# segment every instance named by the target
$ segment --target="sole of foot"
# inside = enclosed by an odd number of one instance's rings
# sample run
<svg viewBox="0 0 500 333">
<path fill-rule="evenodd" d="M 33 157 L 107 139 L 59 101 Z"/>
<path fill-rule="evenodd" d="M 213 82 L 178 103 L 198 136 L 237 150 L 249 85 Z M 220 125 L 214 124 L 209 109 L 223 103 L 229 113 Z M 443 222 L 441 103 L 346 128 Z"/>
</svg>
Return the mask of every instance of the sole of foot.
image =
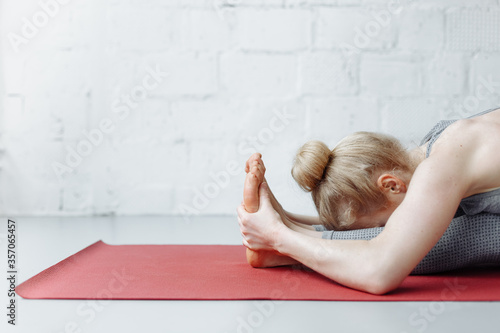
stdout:
<svg viewBox="0 0 500 333">
<path fill-rule="evenodd" d="M 244 202 L 246 210 L 251 213 L 257 212 L 259 207 L 259 194 L 258 190 L 260 185 L 264 179 L 265 168 L 260 154 L 256 153 L 250 157 L 246 165 L 247 176 L 245 180 L 244 191 Z M 247 248 L 246 255 L 248 263 L 255 268 L 261 268 L 282 266 L 296 264 L 296 261 L 275 251 L 255 251 Z"/>
</svg>

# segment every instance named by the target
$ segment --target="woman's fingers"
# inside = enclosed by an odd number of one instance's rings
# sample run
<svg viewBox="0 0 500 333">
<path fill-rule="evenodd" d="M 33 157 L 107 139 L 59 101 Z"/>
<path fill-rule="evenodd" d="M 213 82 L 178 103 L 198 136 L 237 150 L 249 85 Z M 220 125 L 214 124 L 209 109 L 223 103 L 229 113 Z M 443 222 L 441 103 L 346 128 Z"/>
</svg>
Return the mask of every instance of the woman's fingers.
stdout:
<svg viewBox="0 0 500 333">
<path fill-rule="evenodd" d="M 239 205 L 237 209 L 238 214 L 237 218 L 240 230 L 240 233 L 243 239 L 243 245 L 244 245 L 248 248 L 252 248 L 249 242 L 252 238 L 246 225 L 245 225 L 249 216 L 249 213 L 245 210 L 243 205 Z"/>
<path fill-rule="evenodd" d="M 247 247 L 254 250 L 265 249 L 269 249 L 273 243 L 270 239 L 270 235 L 273 235 L 276 228 L 276 223 L 275 219 L 279 219 L 279 215 L 273 208 L 269 196 L 269 191 L 265 184 L 261 186 L 261 199 L 265 200 L 264 204 L 259 208 L 259 212 L 255 213 L 248 213 L 243 205 L 237 206 L 237 216 L 240 232 Z"/>
<path fill-rule="evenodd" d="M 241 205 L 237 207 L 237 210 L 238 218 L 241 219 L 247 216 L 248 214 L 248 213 L 245 208 L 244 204 L 241 204 Z"/>
<path fill-rule="evenodd" d="M 244 208 L 242 205 L 237 208 L 238 216 L 237 218 L 240 230 L 240 232 L 244 239 L 246 236 L 247 230 L 247 226 L 245 225 L 245 221 L 248 216 L 248 214 Z"/>
<path fill-rule="evenodd" d="M 245 247 L 250 248 L 250 244 L 248 242 L 246 238 L 245 231 L 246 231 L 240 218 L 238 216 L 238 221 L 240 228 L 240 233 L 242 237 L 242 242 Z"/>
</svg>

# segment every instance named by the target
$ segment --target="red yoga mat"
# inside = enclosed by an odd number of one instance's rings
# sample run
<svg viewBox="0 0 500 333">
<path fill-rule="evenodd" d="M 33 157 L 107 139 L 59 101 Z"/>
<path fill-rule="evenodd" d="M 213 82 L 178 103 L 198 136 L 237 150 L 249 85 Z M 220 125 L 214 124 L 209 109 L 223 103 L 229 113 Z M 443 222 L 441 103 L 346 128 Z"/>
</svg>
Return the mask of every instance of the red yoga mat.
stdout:
<svg viewBox="0 0 500 333">
<path fill-rule="evenodd" d="M 25 298 L 36 299 L 90 299 L 155 300 L 248 300 L 257 299 L 290 300 L 383 301 L 485 301 L 500 300 L 500 267 L 477 268 L 451 272 L 445 274 L 424 276 L 409 276 L 397 290 L 387 295 L 379 296 L 369 294 L 344 287 L 308 269 L 297 267 L 284 267 L 265 269 L 256 269 L 247 265 L 244 246 L 220 245 L 109 245 L 99 241 L 47 269 L 16 287 L 17 294 Z"/>
</svg>

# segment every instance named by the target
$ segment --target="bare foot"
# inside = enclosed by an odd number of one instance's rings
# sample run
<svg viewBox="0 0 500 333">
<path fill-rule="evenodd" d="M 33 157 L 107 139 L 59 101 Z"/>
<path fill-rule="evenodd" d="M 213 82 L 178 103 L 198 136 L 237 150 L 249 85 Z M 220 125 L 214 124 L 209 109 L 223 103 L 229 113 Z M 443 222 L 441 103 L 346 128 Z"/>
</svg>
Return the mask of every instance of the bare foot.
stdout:
<svg viewBox="0 0 500 333">
<path fill-rule="evenodd" d="M 248 183 L 248 188 L 247 183 L 245 181 L 244 196 L 245 205 L 247 205 L 247 202 L 245 198 L 248 198 L 248 204 L 252 206 L 257 212 L 259 205 L 259 198 L 258 189 L 262 181 L 267 182 L 265 175 L 266 168 L 262 160 L 262 155 L 259 153 L 254 153 L 246 162 L 245 172 L 248 174 L 252 169 L 257 171 L 258 167 L 258 173 L 259 177 L 261 172 L 262 176 L 262 180 L 258 177 L 259 181 L 255 186 L 251 186 L 252 180 Z M 268 187 L 271 197 L 271 202 L 274 208 L 279 214 L 283 220 L 284 223 L 288 225 L 288 218 L 282 206 L 277 200 L 269 187 Z M 252 212 L 248 208 L 248 206 L 246 206 L 248 212 Z M 254 190 L 256 186 L 257 190 Z"/>
<path fill-rule="evenodd" d="M 254 213 L 258 211 L 259 205 L 259 194 L 258 189 L 264 178 L 265 167 L 264 167 L 263 163 L 260 163 L 261 159 L 260 153 L 254 153 L 249 159 L 246 164 L 245 170 L 247 173 L 244 185 L 244 190 L 243 195 L 245 208 L 248 213 Z"/>
<path fill-rule="evenodd" d="M 245 209 L 250 213 L 254 213 L 258 211 L 259 205 L 259 187 L 262 182 L 265 181 L 265 167 L 259 153 L 254 153 L 247 162 L 245 170 L 247 173 L 244 186 L 244 201 Z M 271 267 L 297 264 L 298 262 L 291 258 L 282 255 L 275 251 L 254 251 L 247 248 L 246 254 L 248 263 L 254 267 Z M 279 206 L 277 210 L 285 221 L 286 217 L 283 210 L 272 194 L 271 196 L 276 210 L 275 203 Z"/>
</svg>

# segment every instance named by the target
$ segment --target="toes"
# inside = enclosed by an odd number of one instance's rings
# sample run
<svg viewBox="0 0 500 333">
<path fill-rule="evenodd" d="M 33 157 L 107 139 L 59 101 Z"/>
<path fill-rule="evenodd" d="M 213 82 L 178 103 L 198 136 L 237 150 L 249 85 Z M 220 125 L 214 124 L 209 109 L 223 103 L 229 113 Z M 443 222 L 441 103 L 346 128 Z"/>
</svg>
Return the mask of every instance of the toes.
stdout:
<svg viewBox="0 0 500 333">
<path fill-rule="evenodd" d="M 252 166 L 255 160 L 256 161 L 261 160 L 262 155 L 259 153 L 256 153 L 252 154 L 248 160 L 247 160 L 245 168 L 245 172 L 247 172 L 248 173 Z"/>
<path fill-rule="evenodd" d="M 255 187 L 255 192 L 258 192 L 259 187 L 261 182 L 261 178 L 258 170 L 252 170 L 252 172 L 248 174 L 250 175 L 249 180 L 249 185 L 253 187 Z"/>
<path fill-rule="evenodd" d="M 259 207 L 259 186 L 264 181 L 264 176 L 265 168 L 261 159 L 262 155 L 259 153 L 254 153 L 249 159 L 246 164 L 246 168 L 247 176 L 245 180 L 244 191 L 244 204 L 247 212 L 252 213 L 257 212 Z"/>
<path fill-rule="evenodd" d="M 252 184 L 254 184 L 254 181 L 255 183 L 257 179 L 257 175 L 254 169 L 252 169 L 251 172 L 248 173 L 247 177 L 247 181 L 251 183 Z"/>
<path fill-rule="evenodd" d="M 259 205 L 259 194 L 258 190 L 259 184 L 259 180 L 256 175 L 252 173 L 248 173 L 245 180 L 243 198 L 244 196 L 244 201 L 245 209 L 250 213 L 254 213 L 258 211 Z"/>
<path fill-rule="evenodd" d="M 255 153 L 251 156 L 255 159 L 260 159 L 262 158 L 262 154 L 257 152 L 258 153 Z"/>
<path fill-rule="evenodd" d="M 256 168 L 252 170 L 252 174 L 253 173 L 257 176 L 258 182 L 257 186 L 259 186 L 265 180 L 264 178 L 264 174 L 260 168 L 254 167 Z"/>
<path fill-rule="evenodd" d="M 259 169 L 263 176 L 265 173 L 266 169 L 263 163 L 259 163 L 258 166 Z"/>
<path fill-rule="evenodd" d="M 251 173 L 255 175 L 257 178 L 259 183 L 256 185 L 260 185 L 260 182 L 262 182 L 264 174 L 263 173 L 261 169 L 257 166 L 253 166 L 251 170 Z"/>
<path fill-rule="evenodd" d="M 250 156 L 245 164 L 245 172 L 248 172 L 250 169 L 254 161 L 261 156 L 260 153 L 255 153 Z"/>
<path fill-rule="evenodd" d="M 264 174 L 266 170 L 263 160 L 260 158 L 255 160 L 254 160 L 251 165 L 252 166 L 256 166 L 260 169 L 262 174 Z"/>
</svg>

